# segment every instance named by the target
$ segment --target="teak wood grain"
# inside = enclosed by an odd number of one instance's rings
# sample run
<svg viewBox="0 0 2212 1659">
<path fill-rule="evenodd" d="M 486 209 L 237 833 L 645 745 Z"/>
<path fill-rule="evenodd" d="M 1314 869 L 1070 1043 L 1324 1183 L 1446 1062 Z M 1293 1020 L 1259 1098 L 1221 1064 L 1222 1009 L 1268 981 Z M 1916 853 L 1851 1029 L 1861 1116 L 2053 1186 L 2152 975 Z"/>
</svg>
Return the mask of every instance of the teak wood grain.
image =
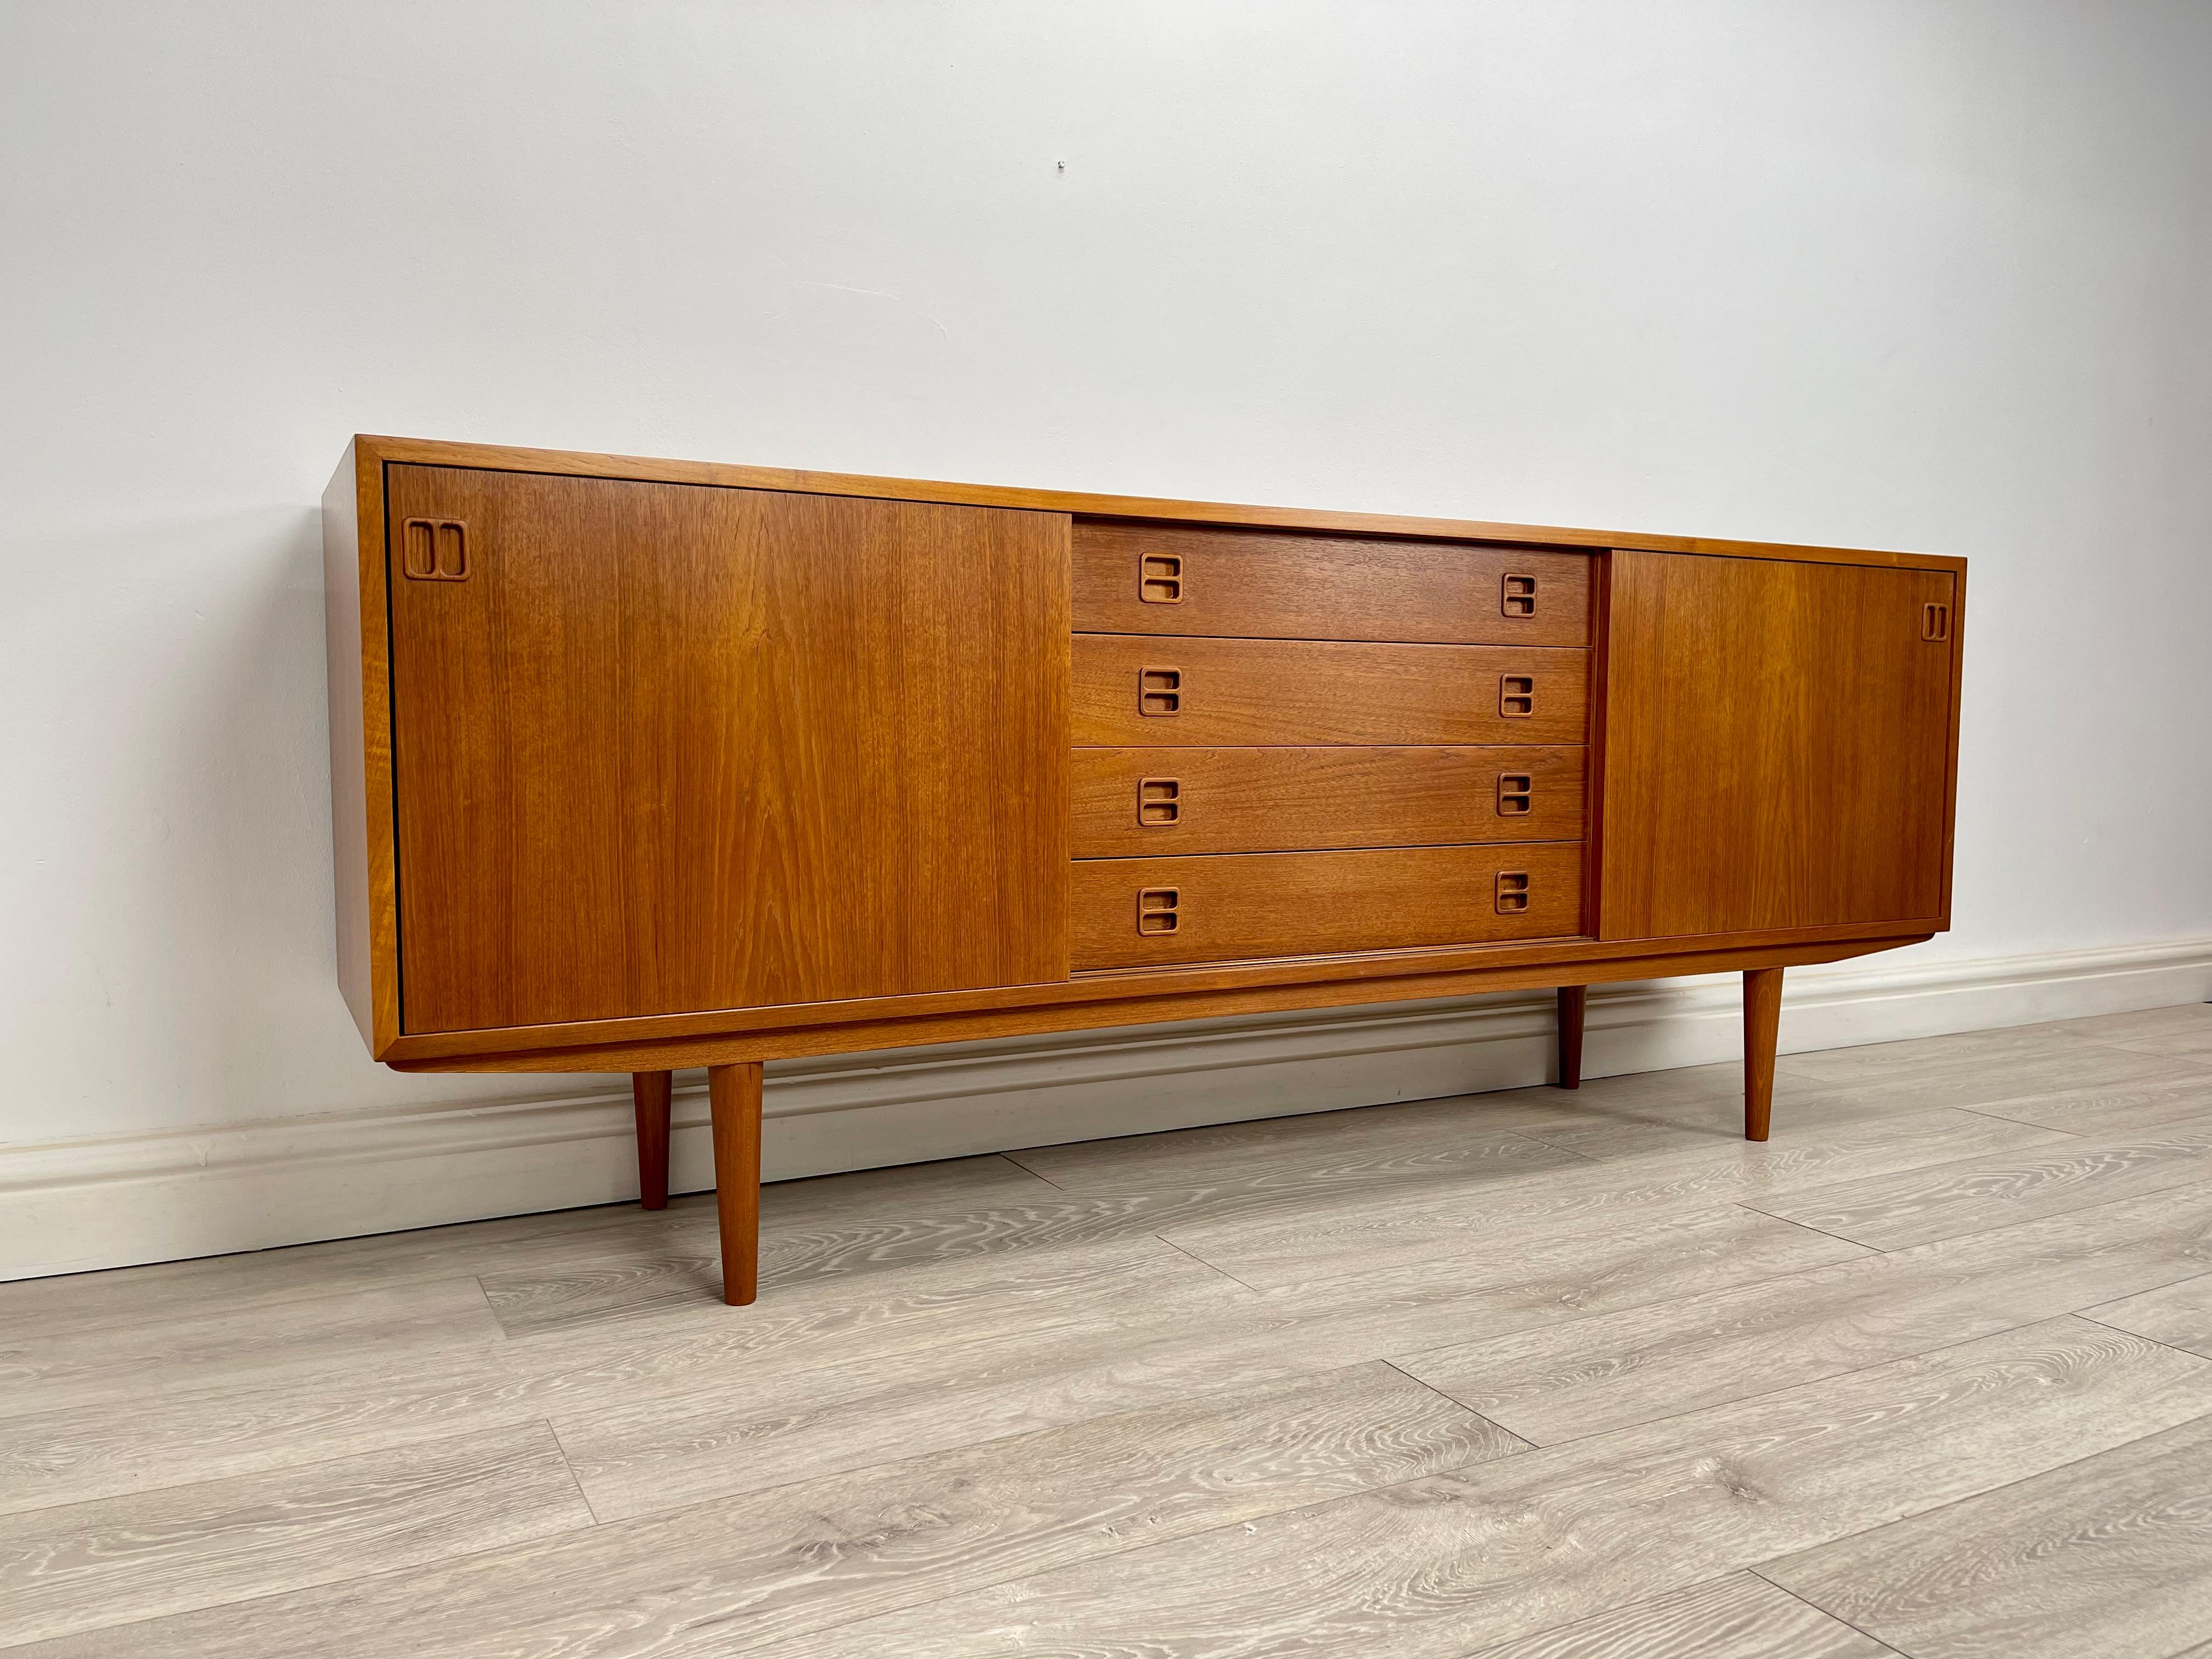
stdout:
<svg viewBox="0 0 2212 1659">
<path fill-rule="evenodd" d="M 1471 544 L 1263 532 L 1184 526 L 1077 520 L 1072 532 L 1073 626 L 1082 631 L 1325 640 L 1584 647 L 1588 644 L 1589 556 Z"/>
<path fill-rule="evenodd" d="M 1588 651 L 1576 648 L 1389 644 L 1079 634 L 1073 641 L 1073 741 L 1084 745 L 1577 744 L 1584 741 Z M 1148 672 L 1176 675 L 1175 713 L 1146 714 L 1139 704 L 1139 676 Z M 1527 678 L 1534 709 L 1518 717 L 1500 712 L 1505 678 Z"/>
<path fill-rule="evenodd" d="M 1079 970 L 1273 956 L 1304 950 L 1357 951 L 1396 945 L 1560 936 L 1579 931 L 1581 913 L 1580 848 L 1574 843 L 1525 844 L 1076 861 L 1072 893 L 1073 960 Z M 1499 878 L 1510 872 L 1526 878 L 1513 897 L 1526 903 L 1500 911 Z M 1171 914 L 1172 931 L 1145 931 L 1143 921 Z M 1173 894 L 1172 910 L 1145 895 Z"/>
<path fill-rule="evenodd" d="M 430 1031 L 1032 981 L 1066 975 L 1066 522 L 1050 515 L 634 483 L 395 467 L 391 516 L 465 521 L 473 573 L 468 580 L 392 581 L 404 1027 Z"/>
<path fill-rule="evenodd" d="M 1072 847 L 1078 859 L 1582 839 L 1584 827 L 1584 750 L 1574 745 L 1364 747 L 1076 748 L 1071 756 Z"/>
<path fill-rule="evenodd" d="M 1579 986 L 1714 970 L 1747 974 L 1747 1131 L 1760 1132 L 1778 970 L 1912 943 L 1948 925 L 1964 562 L 1917 556 L 1033 491 L 359 437 L 325 499 L 339 981 L 374 1056 L 402 1069 L 624 1070 L 635 1073 L 641 1197 L 661 1197 L 667 1071 L 714 1067 L 726 1279 L 733 1300 L 750 1295 L 760 1062 L 773 1058 L 1543 986 L 1563 988 L 1562 1080 L 1572 1081 Z"/>
<path fill-rule="evenodd" d="M 527 483 L 539 477 L 610 477 L 734 488 L 778 488 L 827 496 L 874 495 L 894 500 L 935 500 L 1258 526 L 1354 532 L 1363 536 L 1482 537 L 1499 527 L 1475 523 L 1085 497 L 723 466 L 383 438 L 362 438 L 349 452 L 331 496 L 338 501 L 350 478 L 359 506 L 359 589 L 376 595 L 375 606 L 349 605 L 337 561 L 331 562 L 334 653 L 358 632 L 358 661 L 349 665 L 333 655 L 333 685 L 356 676 L 366 689 L 384 684 L 388 643 L 384 630 L 362 620 L 382 607 L 384 472 L 410 463 L 465 467 Z M 557 1049 L 665 1050 L 696 1063 L 695 1034 L 781 1030 L 787 1046 L 803 1028 L 827 1032 L 848 1019 L 878 1024 L 882 1036 L 924 1029 L 905 1018 L 930 1007 L 927 994 L 863 998 L 844 1002 L 676 1010 L 604 1019 L 540 1021 L 409 1035 L 398 1030 L 396 896 L 391 888 L 390 757 L 374 738 L 390 711 L 371 703 L 362 757 L 367 823 L 349 830 L 344 765 L 335 773 L 341 899 L 354 892 L 367 909 L 357 936 L 368 938 L 377 1020 L 363 1022 L 374 1053 L 403 1066 L 517 1066 Z M 1747 569 L 1777 559 L 1944 572 L 1963 583 L 1964 561 L 1917 556 L 1563 532 L 1496 536 L 1495 539 L 1586 547 L 1599 544 L 1725 555 Z M 1351 979 L 1399 972 L 1427 983 L 1437 982 L 1428 952 L 1413 951 L 1382 958 L 1369 952 L 1335 968 L 1326 956 L 1295 957 L 1279 971 L 1262 965 L 1231 969 L 1233 981 L 1310 985 L 1341 972 Z M 1845 924 L 1737 932 L 1741 944 L 1797 945 L 1826 939 L 1914 939 L 1943 924 L 1934 916 L 1896 924 Z M 1100 989 L 1048 981 L 1033 988 L 999 987 L 946 994 L 943 1009 L 1014 1009 L 1035 998 L 1051 1004 L 1065 994 L 1096 999 Z M 1115 1014 L 1143 1018 L 1170 995 L 1206 994 L 1217 986 L 1187 969 L 1163 969 L 1158 995 L 1121 1001 Z M 1500 973 L 1523 974 L 1524 951 L 1502 945 L 1452 969 L 1462 982 L 1492 959 Z M 1590 891 L 1595 895 L 1602 855 L 1602 791 L 1591 788 Z M 1723 934 L 1680 938 L 1680 948 L 1710 958 Z M 1601 685 L 1605 672 L 1601 611 L 1592 674 Z M 1286 992 L 1274 1006 L 1314 1006 L 1310 992 Z M 370 1001 L 341 961 L 356 1009 Z M 342 543 L 342 521 L 333 514 L 328 539 L 334 554 Z M 978 1022 L 961 1018 L 944 1025 L 972 1032 Z M 1570 950 L 1560 971 L 1570 982 L 1577 957 Z M 983 1022 L 1004 1028 L 1016 1023 L 1001 1014 Z M 1049 1029 L 1067 1029 L 1064 1010 Z M 1110 994 L 1119 1002 L 1132 988 L 1118 987 Z M 366 864 L 365 881 L 349 874 Z M 1602 742 L 1601 718 L 1592 735 Z"/>
<path fill-rule="evenodd" d="M 1923 639 L 1923 606 L 1952 603 L 1950 574 L 1624 553 L 1611 556 L 1606 585 L 1606 664 L 1599 932 L 1611 939 L 1940 917 L 1945 903 L 1955 614 L 1946 641 Z"/>
</svg>

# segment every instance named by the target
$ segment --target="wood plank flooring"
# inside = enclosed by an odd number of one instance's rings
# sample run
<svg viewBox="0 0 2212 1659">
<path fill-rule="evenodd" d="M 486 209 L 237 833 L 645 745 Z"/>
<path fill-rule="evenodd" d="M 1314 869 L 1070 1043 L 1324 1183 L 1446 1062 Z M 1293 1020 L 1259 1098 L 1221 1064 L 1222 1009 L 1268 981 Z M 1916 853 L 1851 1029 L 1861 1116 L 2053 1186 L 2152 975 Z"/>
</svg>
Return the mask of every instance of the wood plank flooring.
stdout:
<svg viewBox="0 0 2212 1659">
<path fill-rule="evenodd" d="M 0 1650 L 63 1656 L 1431 1656 L 1448 1659 L 1852 1659 L 2212 1653 L 2212 1007 L 2191 1006 L 1784 1058 L 1771 1143 L 1742 1143 L 1734 1066 L 1163 1133 L 778 1185 L 764 1195 L 763 1298 L 742 1311 L 718 1303 L 710 1200 L 527 1218 L 0 1287 Z"/>
</svg>

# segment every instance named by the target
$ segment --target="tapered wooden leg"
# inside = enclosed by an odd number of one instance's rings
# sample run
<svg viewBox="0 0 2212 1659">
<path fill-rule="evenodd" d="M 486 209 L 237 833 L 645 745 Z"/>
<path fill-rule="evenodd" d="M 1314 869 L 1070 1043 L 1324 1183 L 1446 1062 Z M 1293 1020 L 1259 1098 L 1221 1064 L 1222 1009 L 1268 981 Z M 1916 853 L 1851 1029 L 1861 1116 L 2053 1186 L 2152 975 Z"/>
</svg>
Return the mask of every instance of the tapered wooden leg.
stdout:
<svg viewBox="0 0 2212 1659">
<path fill-rule="evenodd" d="M 712 1135 L 724 1283 L 724 1302 L 732 1306 L 750 1305 L 757 1297 L 761 1157 L 762 1066 L 757 1061 L 713 1066 L 708 1068 Z"/>
<path fill-rule="evenodd" d="M 1579 1089 L 1588 989 L 1586 986 L 1560 987 L 1558 991 L 1558 1036 L 1559 1085 L 1565 1090 Z"/>
<path fill-rule="evenodd" d="M 1747 1140 L 1762 1141 L 1768 1139 L 1784 969 L 1778 968 L 1744 972 L 1745 1135 Z"/>
<path fill-rule="evenodd" d="M 665 1209 L 668 1195 L 670 1137 L 672 1073 L 663 1071 L 632 1074 L 641 1200 L 641 1207 L 648 1211 Z"/>
</svg>

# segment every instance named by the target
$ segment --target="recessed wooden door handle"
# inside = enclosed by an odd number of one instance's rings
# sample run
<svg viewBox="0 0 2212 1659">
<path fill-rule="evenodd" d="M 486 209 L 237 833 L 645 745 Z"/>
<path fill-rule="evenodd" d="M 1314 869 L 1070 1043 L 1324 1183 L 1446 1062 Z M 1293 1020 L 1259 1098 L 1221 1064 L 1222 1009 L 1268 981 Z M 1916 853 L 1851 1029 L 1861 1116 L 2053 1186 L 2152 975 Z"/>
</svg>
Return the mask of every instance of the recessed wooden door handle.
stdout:
<svg viewBox="0 0 2212 1659">
<path fill-rule="evenodd" d="M 404 521 L 401 538 L 402 571 L 408 579 L 422 580 L 466 580 L 471 570 L 465 521 L 450 519 L 410 518 Z"/>
<path fill-rule="evenodd" d="M 1175 932 L 1179 925 L 1179 889 L 1162 888 L 1139 890 L 1137 908 L 1137 931 L 1141 935 L 1158 935 Z"/>
<path fill-rule="evenodd" d="M 1146 716 L 1169 716 L 1180 713 L 1182 677 L 1179 668 L 1147 667 L 1139 670 L 1138 696 L 1139 714 Z"/>
<path fill-rule="evenodd" d="M 1940 602 L 1929 602 L 1923 605 L 1921 630 L 1921 637 L 1923 641 L 1938 642 L 1948 641 L 1949 631 L 1949 605 Z"/>
</svg>

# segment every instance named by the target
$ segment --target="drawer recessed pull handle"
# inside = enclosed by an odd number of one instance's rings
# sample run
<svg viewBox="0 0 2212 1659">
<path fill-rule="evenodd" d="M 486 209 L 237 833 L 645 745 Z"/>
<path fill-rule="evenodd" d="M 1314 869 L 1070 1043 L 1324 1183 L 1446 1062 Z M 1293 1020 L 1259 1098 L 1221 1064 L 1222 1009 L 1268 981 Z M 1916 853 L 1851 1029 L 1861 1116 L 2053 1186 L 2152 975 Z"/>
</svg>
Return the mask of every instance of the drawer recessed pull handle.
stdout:
<svg viewBox="0 0 2212 1659">
<path fill-rule="evenodd" d="M 1509 617 L 1523 618 L 1536 615 L 1537 593 L 1537 579 L 1533 574 L 1505 574 L 1501 580 L 1501 607 L 1503 614 Z"/>
<path fill-rule="evenodd" d="M 1179 668 L 1140 668 L 1139 678 L 1139 707 L 1140 714 L 1146 716 L 1176 715 L 1180 710 L 1182 677 Z"/>
<path fill-rule="evenodd" d="M 1496 875 L 1495 907 L 1497 914 L 1507 915 L 1525 912 L 1528 908 L 1530 897 L 1528 874 L 1525 872 L 1500 872 Z"/>
<path fill-rule="evenodd" d="M 1517 816 L 1530 813 L 1533 804 L 1533 779 L 1531 775 L 1504 774 L 1497 777 L 1497 811 L 1499 816 Z"/>
<path fill-rule="evenodd" d="M 1947 641 L 1949 636 L 1950 607 L 1947 603 L 1929 602 L 1923 605 L 1921 628 L 1921 637 L 1923 641 L 1938 642 Z"/>
<path fill-rule="evenodd" d="M 1173 933 L 1179 926 L 1179 889 L 1149 889 L 1140 890 L 1138 896 L 1137 914 L 1137 930 L 1140 935 L 1152 936 Z"/>
<path fill-rule="evenodd" d="M 1138 790 L 1137 820 L 1139 825 L 1146 828 L 1171 826 L 1178 823 L 1180 811 L 1180 781 L 1171 778 L 1146 778 L 1139 781 Z"/>
<path fill-rule="evenodd" d="M 1533 715 L 1535 702 L 1533 675 L 1507 675 L 1501 676 L 1498 709 L 1500 715 L 1508 718 L 1526 718 Z"/>
<path fill-rule="evenodd" d="M 1150 603 L 1181 603 L 1183 599 L 1183 558 L 1179 555 L 1142 555 L 1139 559 L 1139 596 L 1141 601 Z"/>
<path fill-rule="evenodd" d="M 465 521 L 448 519 L 413 518 L 404 520 L 402 532 L 402 568 L 406 578 L 424 580 L 465 580 L 471 571 Z"/>
</svg>

